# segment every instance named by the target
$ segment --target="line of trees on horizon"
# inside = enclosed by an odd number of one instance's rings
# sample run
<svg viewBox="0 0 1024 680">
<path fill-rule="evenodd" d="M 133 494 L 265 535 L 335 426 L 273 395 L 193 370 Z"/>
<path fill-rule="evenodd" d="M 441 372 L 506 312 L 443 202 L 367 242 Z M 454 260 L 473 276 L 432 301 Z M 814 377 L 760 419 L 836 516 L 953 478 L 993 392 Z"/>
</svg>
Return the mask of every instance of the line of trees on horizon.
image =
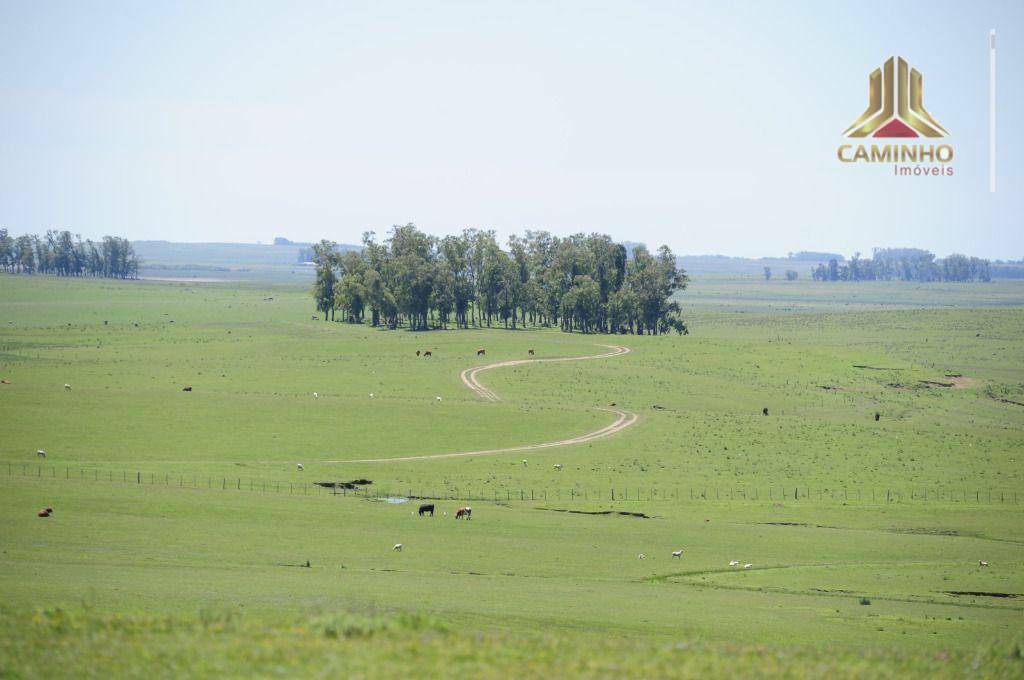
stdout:
<svg viewBox="0 0 1024 680">
<path fill-rule="evenodd" d="M 827 264 L 820 262 L 811 271 L 813 279 L 817 281 L 833 281 L 892 280 L 920 282 L 963 282 L 978 281 L 987 282 L 991 280 L 990 260 L 954 253 L 940 260 L 928 250 L 913 248 L 874 248 L 872 258 L 862 258 L 858 251 L 849 261 L 840 261 L 835 258 L 830 259 Z"/>
<path fill-rule="evenodd" d="M 511 236 L 505 250 L 498 244 L 494 231 L 471 229 L 444 238 L 426 234 L 411 224 L 394 226 L 385 242 L 378 242 L 373 232 L 364 233 L 362 250 L 340 250 L 335 242 L 324 240 L 313 246 L 312 259 L 317 270 L 312 290 L 317 310 L 334 321 L 336 311 L 344 321 L 396 328 L 402 325 L 411 329 L 490 327 L 546 326 L 587 333 L 663 334 L 672 330 L 687 333 L 678 303 L 672 300 L 673 294 L 686 288 L 689 279 L 667 245 L 652 253 L 643 246 L 625 247 L 604 234 L 578 234 L 561 238 L 544 231 L 527 231 L 525 236 Z"/>
<path fill-rule="evenodd" d="M 20 274 L 48 274 L 60 276 L 83 276 L 128 279 L 137 278 L 140 262 L 129 239 L 115 236 L 104 236 L 101 241 L 82 240 L 81 236 L 65 230 L 48 230 L 42 235 L 25 234 L 15 237 L 11 236 L 7 229 L 0 228 L 0 269 L 7 273 Z"/>
</svg>

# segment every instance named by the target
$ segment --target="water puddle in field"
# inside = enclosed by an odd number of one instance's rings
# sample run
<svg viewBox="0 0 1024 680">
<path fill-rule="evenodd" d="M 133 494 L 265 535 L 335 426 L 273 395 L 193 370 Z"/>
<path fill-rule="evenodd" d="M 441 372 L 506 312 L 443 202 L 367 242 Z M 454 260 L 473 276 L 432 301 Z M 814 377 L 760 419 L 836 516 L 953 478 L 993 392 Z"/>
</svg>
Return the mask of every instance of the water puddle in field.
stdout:
<svg viewBox="0 0 1024 680">
<path fill-rule="evenodd" d="M 409 501 L 409 499 L 404 497 L 386 497 L 384 498 L 380 498 L 377 500 L 390 504 L 400 504 L 405 503 Z"/>
</svg>

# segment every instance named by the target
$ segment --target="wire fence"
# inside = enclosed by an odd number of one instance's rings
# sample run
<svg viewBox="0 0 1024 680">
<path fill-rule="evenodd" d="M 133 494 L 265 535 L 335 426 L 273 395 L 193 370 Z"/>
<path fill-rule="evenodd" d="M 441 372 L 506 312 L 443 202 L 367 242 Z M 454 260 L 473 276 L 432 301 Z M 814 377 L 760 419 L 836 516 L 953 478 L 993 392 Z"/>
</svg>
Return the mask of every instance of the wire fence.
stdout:
<svg viewBox="0 0 1024 680">
<path fill-rule="evenodd" d="M 122 470 L 118 471 L 40 464 L 6 463 L 7 476 L 55 480 L 73 480 L 111 483 L 125 485 L 302 495 L 327 495 L 382 500 L 437 500 L 495 502 L 532 502 L 543 501 L 616 503 L 621 502 L 686 502 L 743 501 L 755 502 L 820 501 L 851 503 L 915 503 L 938 502 L 969 504 L 1018 504 L 1018 491 L 927 486 L 905 488 L 860 486 L 773 485 L 769 486 L 667 486 L 598 488 L 591 486 L 541 488 L 398 487 L 390 488 L 372 484 L 347 486 L 343 483 L 300 482 L 237 477 L 192 475 Z"/>
</svg>

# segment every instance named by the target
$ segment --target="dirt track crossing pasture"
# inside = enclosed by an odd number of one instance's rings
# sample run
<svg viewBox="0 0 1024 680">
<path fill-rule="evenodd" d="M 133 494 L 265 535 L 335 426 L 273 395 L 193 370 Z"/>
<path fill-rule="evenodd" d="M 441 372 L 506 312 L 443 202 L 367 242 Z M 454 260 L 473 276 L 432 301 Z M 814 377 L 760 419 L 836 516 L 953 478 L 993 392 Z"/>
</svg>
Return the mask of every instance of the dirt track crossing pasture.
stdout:
<svg viewBox="0 0 1024 680">
<path fill-rule="evenodd" d="M 493 455 L 543 449 L 584 443 L 612 435 L 629 427 L 637 422 L 638 414 L 609 407 L 595 407 L 595 410 L 606 411 L 617 415 L 616 420 L 603 428 L 578 436 L 560 440 L 512 447 L 441 454 L 323 462 L 327 463 L 357 463 L 398 462 Z M 462 382 L 481 398 L 494 402 L 500 401 L 500 397 L 478 380 L 478 374 L 490 369 L 536 363 L 565 362 L 607 358 L 624 355 L 632 352 L 628 347 L 615 345 L 601 345 L 614 351 L 594 355 L 533 359 L 508 360 L 466 369 L 460 375 Z"/>
</svg>

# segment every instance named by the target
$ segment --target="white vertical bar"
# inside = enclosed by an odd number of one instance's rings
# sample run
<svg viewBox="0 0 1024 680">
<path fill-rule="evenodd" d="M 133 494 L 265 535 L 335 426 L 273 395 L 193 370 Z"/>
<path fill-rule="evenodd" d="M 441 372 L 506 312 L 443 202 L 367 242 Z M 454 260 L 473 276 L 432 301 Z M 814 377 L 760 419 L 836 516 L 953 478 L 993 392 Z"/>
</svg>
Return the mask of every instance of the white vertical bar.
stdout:
<svg viewBox="0 0 1024 680">
<path fill-rule="evenodd" d="M 990 29 L 990 58 L 989 62 L 990 70 L 989 113 L 989 192 L 996 193 L 996 64 L 995 29 Z"/>
</svg>

